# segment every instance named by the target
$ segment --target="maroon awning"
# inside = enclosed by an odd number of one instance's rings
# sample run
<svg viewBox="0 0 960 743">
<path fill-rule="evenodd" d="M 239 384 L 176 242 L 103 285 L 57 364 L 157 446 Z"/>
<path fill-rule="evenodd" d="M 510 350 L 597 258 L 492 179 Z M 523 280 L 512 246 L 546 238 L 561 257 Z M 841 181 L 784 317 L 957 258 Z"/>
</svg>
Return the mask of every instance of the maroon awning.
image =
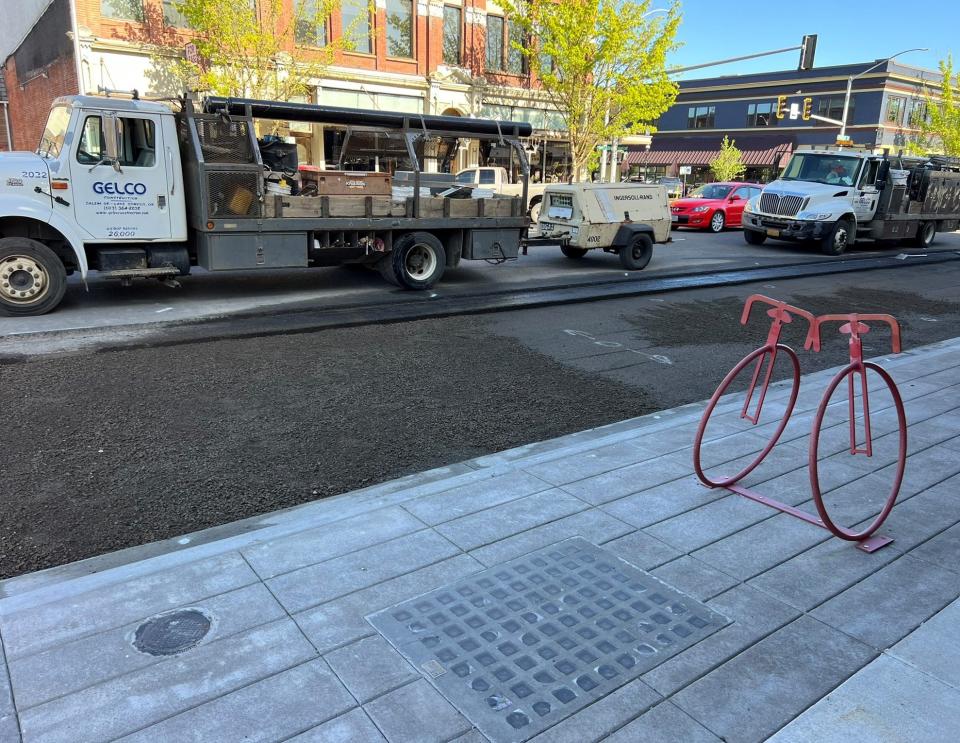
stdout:
<svg viewBox="0 0 960 743">
<path fill-rule="evenodd" d="M 623 167 L 628 168 L 632 165 L 680 165 L 707 166 L 719 155 L 722 136 L 707 138 L 666 138 L 658 140 L 655 134 L 651 149 L 633 149 L 628 151 L 623 161 Z M 792 153 L 794 146 L 793 139 L 774 140 L 749 137 L 740 139 L 730 137 L 743 154 L 744 163 L 749 166 L 784 166 Z"/>
</svg>

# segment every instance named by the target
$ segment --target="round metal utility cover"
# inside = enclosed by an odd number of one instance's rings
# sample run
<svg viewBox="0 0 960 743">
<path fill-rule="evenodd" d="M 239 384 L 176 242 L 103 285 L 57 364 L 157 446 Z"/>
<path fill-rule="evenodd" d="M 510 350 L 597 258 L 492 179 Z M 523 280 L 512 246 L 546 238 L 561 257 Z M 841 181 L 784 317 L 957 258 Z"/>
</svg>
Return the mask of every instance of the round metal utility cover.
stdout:
<svg viewBox="0 0 960 743">
<path fill-rule="evenodd" d="M 209 632 L 211 625 L 210 618 L 197 609 L 185 609 L 162 614 L 147 620 L 137 628 L 133 642 L 135 648 L 141 652 L 155 656 L 169 656 L 184 652 L 196 646 Z"/>
</svg>

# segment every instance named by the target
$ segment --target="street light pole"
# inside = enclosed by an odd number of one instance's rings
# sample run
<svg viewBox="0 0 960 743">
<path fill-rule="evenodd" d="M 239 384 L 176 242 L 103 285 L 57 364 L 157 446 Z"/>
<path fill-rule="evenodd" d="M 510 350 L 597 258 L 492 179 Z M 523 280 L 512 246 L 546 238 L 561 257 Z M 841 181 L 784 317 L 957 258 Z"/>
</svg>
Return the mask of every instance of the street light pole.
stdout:
<svg viewBox="0 0 960 743">
<path fill-rule="evenodd" d="M 838 138 L 843 139 L 846 135 L 846 128 L 853 81 L 865 75 L 880 66 L 903 54 L 920 51 L 929 51 L 929 48 L 914 48 L 899 52 L 887 58 L 881 60 L 857 75 L 852 75 L 848 77 L 843 109 L 843 113 L 841 117 L 842 124 Z"/>
</svg>

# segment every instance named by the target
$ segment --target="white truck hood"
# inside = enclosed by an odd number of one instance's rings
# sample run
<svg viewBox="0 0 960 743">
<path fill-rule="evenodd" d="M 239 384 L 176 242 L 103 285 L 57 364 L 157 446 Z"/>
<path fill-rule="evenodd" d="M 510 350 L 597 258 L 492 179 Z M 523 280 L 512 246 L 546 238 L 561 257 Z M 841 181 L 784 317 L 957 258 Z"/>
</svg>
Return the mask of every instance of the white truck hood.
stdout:
<svg viewBox="0 0 960 743">
<path fill-rule="evenodd" d="M 852 186 L 805 181 L 790 181 L 778 179 L 766 185 L 761 194 L 751 202 L 752 211 L 763 214 L 790 216 L 810 215 L 805 218 L 813 218 L 812 213 L 827 214 L 849 212 L 856 189 Z M 771 208 L 771 204 L 780 204 L 781 206 Z M 775 203 L 769 196 L 776 197 Z"/>
<path fill-rule="evenodd" d="M 8 153 L 0 153 L 0 196 L 37 197 L 49 201 L 50 185 L 50 172 L 46 161 L 37 154 L 26 152 L 12 152 Z M 46 196 L 39 194 L 34 190 L 39 187 Z"/>
</svg>

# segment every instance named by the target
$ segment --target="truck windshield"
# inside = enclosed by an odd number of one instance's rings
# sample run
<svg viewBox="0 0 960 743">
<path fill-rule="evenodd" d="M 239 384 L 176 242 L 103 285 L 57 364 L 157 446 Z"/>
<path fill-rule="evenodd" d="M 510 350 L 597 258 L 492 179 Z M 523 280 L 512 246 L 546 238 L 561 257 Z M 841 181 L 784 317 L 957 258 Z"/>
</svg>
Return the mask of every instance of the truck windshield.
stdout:
<svg viewBox="0 0 960 743">
<path fill-rule="evenodd" d="M 723 199 L 731 192 L 732 186 L 713 184 L 707 184 L 697 188 L 689 194 L 689 198 L 718 199 Z"/>
<path fill-rule="evenodd" d="M 852 186 L 856 179 L 861 162 L 860 158 L 827 153 L 798 153 L 794 154 L 780 178 L 782 180 L 794 180 Z"/>
<path fill-rule="evenodd" d="M 457 174 L 454 182 L 461 184 L 469 184 L 475 181 L 476 170 L 466 170 Z"/>
<path fill-rule="evenodd" d="M 48 120 L 37 149 L 37 154 L 45 157 L 56 158 L 60 155 L 70 118 L 70 109 L 64 106 L 57 106 L 52 109 L 49 115 Z"/>
</svg>

